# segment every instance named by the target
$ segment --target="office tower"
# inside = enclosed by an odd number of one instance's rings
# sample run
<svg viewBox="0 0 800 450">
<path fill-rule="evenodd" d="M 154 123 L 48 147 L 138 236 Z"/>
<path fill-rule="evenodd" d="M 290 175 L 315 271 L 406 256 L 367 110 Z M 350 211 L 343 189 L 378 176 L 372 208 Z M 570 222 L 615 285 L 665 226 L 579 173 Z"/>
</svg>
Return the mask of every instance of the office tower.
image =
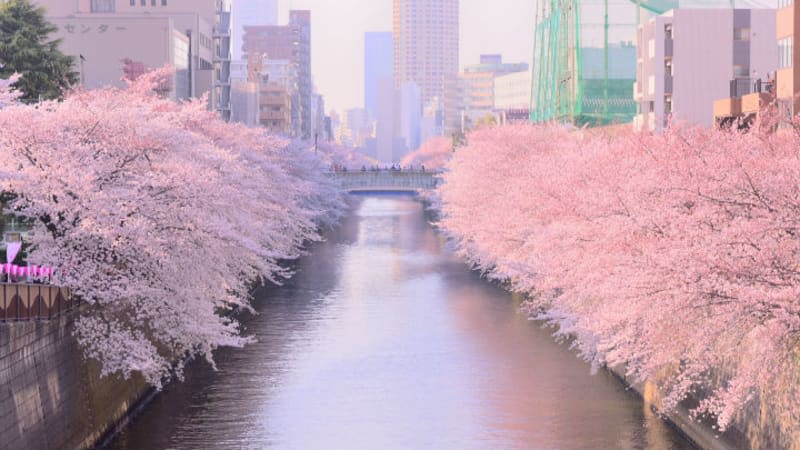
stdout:
<svg viewBox="0 0 800 450">
<path fill-rule="evenodd" d="M 371 119 L 376 119 L 378 114 L 378 87 L 380 78 L 392 78 L 393 74 L 393 40 L 391 32 L 369 32 L 365 34 L 364 67 L 364 107 L 368 113 Z"/>
</svg>

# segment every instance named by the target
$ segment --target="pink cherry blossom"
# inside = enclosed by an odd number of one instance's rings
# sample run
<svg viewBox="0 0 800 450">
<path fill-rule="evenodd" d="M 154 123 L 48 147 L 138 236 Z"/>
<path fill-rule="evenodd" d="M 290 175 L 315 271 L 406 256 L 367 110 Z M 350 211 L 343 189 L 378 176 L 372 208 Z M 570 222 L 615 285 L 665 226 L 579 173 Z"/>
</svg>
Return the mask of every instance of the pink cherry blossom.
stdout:
<svg viewBox="0 0 800 450">
<path fill-rule="evenodd" d="M 37 106 L 11 106 L 0 111 L 0 179 L 3 191 L 14 194 L 7 211 L 33 220 L 28 260 L 37 265 L 57 267 L 52 283 L 69 287 L 87 304 L 76 324 L 77 335 L 88 356 L 102 362 L 104 374 L 141 372 L 149 382 L 157 386 L 175 370 L 179 377 L 187 357 L 202 357 L 212 361 L 214 348 L 245 345 L 251 338 L 241 336 L 238 321 L 229 312 L 248 308 L 251 288 L 258 280 L 279 283 L 292 273 L 284 262 L 302 254 L 304 243 L 320 239 L 319 227 L 334 224 L 344 212 L 343 194 L 325 174 L 327 164 L 308 143 L 289 142 L 256 129 L 220 121 L 203 101 L 177 103 L 153 94 L 170 70 L 152 71 L 131 82 L 129 89 L 105 89 L 73 92 L 62 102 L 47 102 Z"/>
<path fill-rule="evenodd" d="M 558 336 L 571 337 L 581 356 L 599 366 L 624 364 L 633 380 L 656 383 L 662 408 L 669 410 L 691 395 L 700 400 L 694 414 L 713 416 L 722 430 L 734 423 L 748 407 L 761 405 L 764 420 L 778 425 L 788 441 L 800 442 L 798 364 L 800 333 L 800 181 L 800 135 L 794 131 L 737 133 L 676 126 L 657 136 L 623 131 L 569 130 L 559 126 L 514 125 L 477 130 L 468 137 L 468 146 L 457 150 L 438 191 L 441 211 L 440 227 L 453 241 L 458 252 L 487 276 L 528 295 L 527 310 L 557 327 Z"/>
<path fill-rule="evenodd" d="M 419 149 L 406 155 L 401 162 L 401 166 L 405 167 L 410 166 L 418 167 L 425 166 L 426 170 L 438 170 L 444 167 L 454 153 L 451 139 L 444 137 L 434 137 L 425 142 Z"/>
</svg>

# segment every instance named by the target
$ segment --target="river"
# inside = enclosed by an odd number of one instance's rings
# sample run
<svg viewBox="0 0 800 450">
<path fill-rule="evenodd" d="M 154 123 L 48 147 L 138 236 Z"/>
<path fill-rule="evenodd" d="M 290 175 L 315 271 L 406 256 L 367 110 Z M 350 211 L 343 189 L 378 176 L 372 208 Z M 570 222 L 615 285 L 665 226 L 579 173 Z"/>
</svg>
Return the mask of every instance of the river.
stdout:
<svg viewBox="0 0 800 450">
<path fill-rule="evenodd" d="M 223 349 L 216 354 L 217 371 L 200 361 L 188 367 L 186 381 L 169 384 L 111 446 L 115 450 L 290 449 L 688 449 L 692 446 L 644 405 L 640 399 L 606 371 L 592 376 L 590 368 L 563 344 L 555 343 L 549 330 L 519 314 L 519 298 L 483 280 L 447 251 L 443 240 L 428 223 L 421 206 L 412 196 L 355 196 L 353 213 L 296 265 L 297 275 L 284 286 L 258 290 L 254 304 L 259 314 L 245 318 L 246 333 L 259 341 L 243 349 Z"/>
</svg>

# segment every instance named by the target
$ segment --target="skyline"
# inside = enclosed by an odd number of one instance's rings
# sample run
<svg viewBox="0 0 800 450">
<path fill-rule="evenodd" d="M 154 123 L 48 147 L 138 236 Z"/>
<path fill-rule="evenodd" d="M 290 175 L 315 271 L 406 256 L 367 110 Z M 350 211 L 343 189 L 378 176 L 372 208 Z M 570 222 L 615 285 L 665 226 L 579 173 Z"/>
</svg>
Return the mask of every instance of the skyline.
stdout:
<svg viewBox="0 0 800 450">
<path fill-rule="evenodd" d="M 334 4 L 324 0 L 280 0 L 280 24 L 288 22 L 288 9 L 310 9 L 312 19 L 312 70 L 317 91 L 325 97 L 327 111 L 364 107 L 364 32 L 392 31 L 392 1 L 342 0 Z M 495 0 L 491 6 L 476 0 L 460 0 L 460 46 L 459 57 L 461 67 L 477 63 L 480 54 L 501 53 L 506 61 L 531 63 L 533 47 L 533 29 L 535 18 L 535 3 L 528 0 Z M 484 30 L 477 34 L 472 30 Z"/>
</svg>

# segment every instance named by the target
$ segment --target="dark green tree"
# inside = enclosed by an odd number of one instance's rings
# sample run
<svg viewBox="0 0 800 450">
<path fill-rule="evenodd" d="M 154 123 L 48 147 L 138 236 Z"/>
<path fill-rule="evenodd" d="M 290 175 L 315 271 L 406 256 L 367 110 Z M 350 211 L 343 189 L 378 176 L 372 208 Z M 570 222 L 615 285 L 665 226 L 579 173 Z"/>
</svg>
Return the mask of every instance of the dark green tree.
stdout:
<svg viewBox="0 0 800 450">
<path fill-rule="evenodd" d="M 21 78 L 15 83 L 15 87 L 22 93 L 21 102 L 34 103 L 41 98 L 46 100 L 61 99 L 68 88 L 78 82 L 79 76 L 73 69 L 74 57 L 64 55 L 59 49 L 60 39 L 49 40 L 49 35 L 57 31 L 57 27 L 45 19 L 45 9 L 31 5 L 30 0 L 9 0 L 5 2 L 0 1 L 0 78 L 7 78 L 15 72 L 21 74 Z"/>
</svg>

